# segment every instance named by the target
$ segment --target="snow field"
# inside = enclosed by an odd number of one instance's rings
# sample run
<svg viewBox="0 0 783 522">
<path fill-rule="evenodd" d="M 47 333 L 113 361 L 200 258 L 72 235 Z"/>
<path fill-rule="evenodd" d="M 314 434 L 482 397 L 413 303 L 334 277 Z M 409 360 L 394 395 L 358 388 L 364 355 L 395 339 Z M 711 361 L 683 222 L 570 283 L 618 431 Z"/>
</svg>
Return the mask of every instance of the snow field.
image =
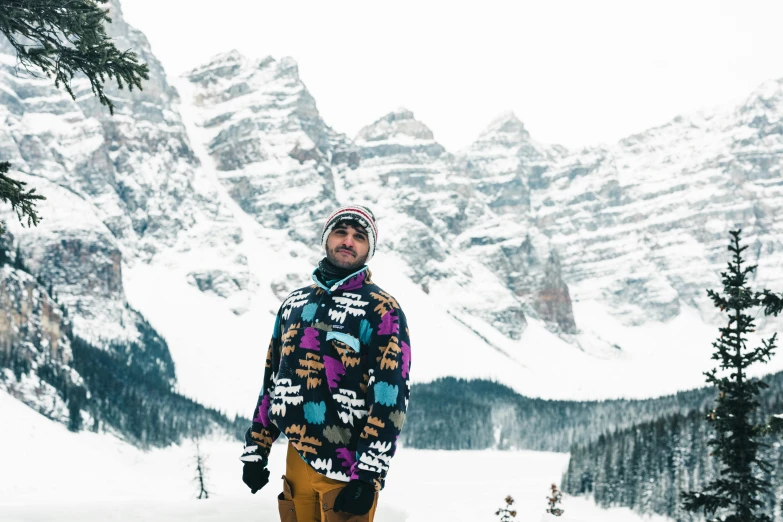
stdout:
<svg viewBox="0 0 783 522">
<path fill-rule="evenodd" d="M 0 392 L 0 407 L 5 425 L 15 428 L 0 430 L 0 519 L 4 522 L 99 522 L 132 521 L 167 522 L 203 522 L 237 520 L 273 522 L 278 520 L 276 500 L 285 466 L 286 443 L 275 444 L 270 461 L 271 483 L 254 496 L 241 481 L 240 442 L 214 439 L 203 440 L 200 447 L 207 460 L 209 500 L 196 500 L 197 488 L 194 482 L 194 444 L 189 442 L 179 446 L 143 451 L 126 444 L 111 435 L 86 432 L 74 434 L 61 425 L 45 418 L 4 392 Z M 568 461 L 568 454 L 539 452 L 461 451 L 452 452 L 415 450 L 402 448 L 394 458 L 386 489 L 381 493 L 376 522 L 473 522 L 498 520 L 494 514 L 508 494 L 514 497 L 519 521 L 557 520 L 544 513 L 550 483 L 558 483 Z M 566 513 L 559 522 L 665 522 L 663 518 L 642 518 L 626 509 L 601 510 L 587 499 L 564 496 Z"/>
</svg>

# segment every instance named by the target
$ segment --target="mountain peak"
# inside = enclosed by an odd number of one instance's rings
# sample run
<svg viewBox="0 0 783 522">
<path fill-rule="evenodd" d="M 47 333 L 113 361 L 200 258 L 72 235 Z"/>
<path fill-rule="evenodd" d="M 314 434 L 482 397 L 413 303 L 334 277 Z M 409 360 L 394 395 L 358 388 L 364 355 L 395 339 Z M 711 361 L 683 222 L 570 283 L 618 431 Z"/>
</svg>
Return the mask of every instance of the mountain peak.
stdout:
<svg viewBox="0 0 783 522">
<path fill-rule="evenodd" d="M 495 117 L 472 144 L 467 149 L 476 150 L 495 145 L 499 145 L 504 148 L 510 148 L 519 146 L 525 144 L 531 144 L 532 141 L 529 133 L 525 128 L 523 122 L 518 118 L 514 112 L 509 110 L 502 113 Z"/>
<path fill-rule="evenodd" d="M 211 62 L 224 61 L 239 61 L 244 60 L 245 57 L 236 49 L 232 49 L 226 52 L 220 53 L 212 57 Z"/>
<path fill-rule="evenodd" d="M 744 108 L 746 110 L 751 107 L 757 106 L 766 111 L 773 110 L 781 106 L 783 99 L 783 78 L 765 81 L 756 88 L 745 101 Z"/>
<path fill-rule="evenodd" d="M 247 60 L 237 49 L 232 50 L 215 55 L 202 65 L 195 68 L 183 75 L 192 82 L 201 82 L 213 80 L 217 77 L 230 78 L 238 75 L 243 65 Z"/>
<path fill-rule="evenodd" d="M 419 140 L 434 140 L 434 136 L 431 130 L 423 123 L 415 119 L 413 112 L 403 107 L 401 107 L 383 116 L 371 124 L 362 128 L 357 134 L 356 141 L 373 141 L 388 140 L 394 138 L 411 138 Z"/>
<path fill-rule="evenodd" d="M 783 77 L 780 78 L 768 80 L 762 83 L 754 90 L 754 94 L 759 96 L 770 97 L 779 97 L 783 91 Z"/>
<path fill-rule="evenodd" d="M 298 64 L 295 59 L 289 56 L 284 56 L 279 61 L 279 70 L 282 75 L 293 78 L 299 79 L 299 73 Z"/>
<path fill-rule="evenodd" d="M 415 120 L 414 113 L 411 111 L 403 107 L 400 107 L 395 110 L 389 113 L 382 117 L 379 121 L 381 120 L 389 122 L 411 120 Z"/>
<path fill-rule="evenodd" d="M 196 69 L 198 69 L 235 64 L 240 65 L 248 59 L 236 49 L 231 50 L 213 55 L 206 63 Z"/>
<path fill-rule="evenodd" d="M 494 118 L 481 135 L 498 134 L 518 135 L 525 138 L 529 138 L 529 133 L 525 128 L 523 122 L 518 118 L 514 112 L 509 110 L 502 113 Z"/>
</svg>

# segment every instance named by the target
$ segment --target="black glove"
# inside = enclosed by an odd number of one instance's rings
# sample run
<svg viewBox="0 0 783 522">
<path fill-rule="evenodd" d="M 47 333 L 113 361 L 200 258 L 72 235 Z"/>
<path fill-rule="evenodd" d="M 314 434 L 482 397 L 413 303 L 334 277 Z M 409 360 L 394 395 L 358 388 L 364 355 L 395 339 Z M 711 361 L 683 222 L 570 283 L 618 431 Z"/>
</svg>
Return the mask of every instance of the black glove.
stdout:
<svg viewBox="0 0 783 522">
<path fill-rule="evenodd" d="M 268 483 L 270 474 L 269 470 L 265 467 L 263 462 L 244 462 L 242 481 L 251 489 L 251 493 L 254 494 Z"/>
<path fill-rule="evenodd" d="M 375 490 L 374 485 L 369 483 L 358 480 L 352 480 L 339 492 L 334 502 L 333 511 L 337 512 L 341 511 L 357 515 L 363 515 L 369 512 L 374 502 L 375 494 Z"/>
</svg>

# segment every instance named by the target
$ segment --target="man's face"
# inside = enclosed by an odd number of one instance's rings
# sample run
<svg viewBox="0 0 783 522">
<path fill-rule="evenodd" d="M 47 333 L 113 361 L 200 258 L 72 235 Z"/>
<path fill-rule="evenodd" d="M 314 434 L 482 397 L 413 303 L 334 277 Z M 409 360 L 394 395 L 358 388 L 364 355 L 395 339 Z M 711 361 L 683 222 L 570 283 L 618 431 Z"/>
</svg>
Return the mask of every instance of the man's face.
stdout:
<svg viewBox="0 0 783 522">
<path fill-rule="evenodd" d="M 342 222 L 338 222 L 330 233 L 327 239 L 326 250 L 327 259 L 333 264 L 345 269 L 357 269 L 364 265 L 368 256 L 369 250 L 369 238 L 364 228 L 359 225 L 353 225 Z"/>
</svg>

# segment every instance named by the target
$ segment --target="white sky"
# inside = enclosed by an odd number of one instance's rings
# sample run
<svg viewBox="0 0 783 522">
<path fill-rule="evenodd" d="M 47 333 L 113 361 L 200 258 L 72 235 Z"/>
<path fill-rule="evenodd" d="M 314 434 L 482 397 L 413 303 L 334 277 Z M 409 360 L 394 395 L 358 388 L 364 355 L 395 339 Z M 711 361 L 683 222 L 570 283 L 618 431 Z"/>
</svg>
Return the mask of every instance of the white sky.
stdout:
<svg viewBox="0 0 783 522">
<path fill-rule="evenodd" d="M 127 21 L 144 32 L 169 74 L 179 74 L 207 60 L 212 55 L 235 48 L 249 57 L 292 56 L 299 64 L 301 78 L 315 98 L 326 124 L 353 137 L 361 127 L 404 105 L 433 130 L 436 139 L 453 152 L 470 143 L 487 124 L 501 112 L 513 109 L 537 141 L 577 147 L 615 140 L 665 122 L 676 115 L 740 99 L 765 80 L 783 77 L 781 30 L 783 1 L 733 1 L 582 1 L 550 0 L 534 2 L 399 0 L 389 1 L 203 0 L 121 0 Z"/>
</svg>

